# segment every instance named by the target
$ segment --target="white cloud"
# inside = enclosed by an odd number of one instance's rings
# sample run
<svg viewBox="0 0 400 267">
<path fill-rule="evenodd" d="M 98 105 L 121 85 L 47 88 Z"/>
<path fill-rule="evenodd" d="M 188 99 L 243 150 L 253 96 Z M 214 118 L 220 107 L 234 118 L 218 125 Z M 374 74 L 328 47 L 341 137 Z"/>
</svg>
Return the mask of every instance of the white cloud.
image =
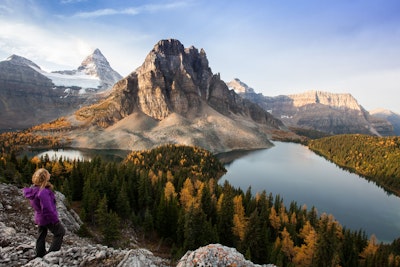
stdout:
<svg viewBox="0 0 400 267">
<path fill-rule="evenodd" d="M 81 2 L 85 2 L 88 0 L 61 0 L 60 3 L 63 4 L 72 4 Z"/>
<path fill-rule="evenodd" d="M 104 16 L 115 15 L 120 13 L 120 12 L 114 9 L 99 9 L 99 10 L 88 12 L 80 12 L 74 15 L 74 17 L 87 18 L 91 18 Z"/>
<path fill-rule="evenodd" d="M 80 63 L 84 56 L 88 55 L 92 49 L 86 41 L 75 36 L 73 36 L 59 32 L 54 32 L 34 25 L 19 23 L 10 24 L 0 20 L 1 27 L 0 28 L 0 49 L 5 54 L 15 54 L 26 57 L 34 61 L 41 61 L 66 66 L 75 66 Z M 40 65 L 40 62 L 35 62 Z"/>
<path fill-rule="evenodd" d="M 188 5 L 188 2 L 174 2 L 167 4 L 158 4 L 146 5 L 135 7 L 130 7 L 122 9 L 117 10 L 117 9 L 108 8 L 104 9 L 100 9 L 88 12 L 79 12 L 73 15 L 73 17 L 86 18 L 93 18 L 106 16 L 117 15 L 136 15 L 147 12 L 149 13 L 180 8 Z"/>
</svg>

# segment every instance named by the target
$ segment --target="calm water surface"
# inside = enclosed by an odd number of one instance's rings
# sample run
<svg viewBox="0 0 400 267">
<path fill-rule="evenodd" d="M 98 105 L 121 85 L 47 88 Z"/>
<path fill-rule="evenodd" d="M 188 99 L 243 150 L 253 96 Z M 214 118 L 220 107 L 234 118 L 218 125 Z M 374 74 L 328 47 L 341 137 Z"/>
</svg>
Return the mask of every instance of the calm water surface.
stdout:
<svg viewBox="0 0 400 267">
<path fill-rule="evenodd" d="M 304 146 L 297 144 L 276 142 L 274 148 L 256 151 L 235 160 L 226 166 L 227 172 L 220 180 L 221 185 L 226 179 L 234 186 L 246 191 L 251 185 L 253 194 L 263 190 L 274 195 L 279 194 L 287 206 L 293 201 L 300 205 L 306 204 L 309 209 L 315 205 L 320 215 L 324 212 L 331 214 L 345 227 L 355 230 L 364 229 L 368 235 L 375 234 L 380 242 L 391 242 L 396 238 L 400 237 L 400 198 L 393 195 L 389 195 L 382 189 L 355 174 L 350 173 L 341 169 L 334 164 L 317 155 Z"/>
<path fill-rule="evenodd" d="M 111 149 L 104 149 L 100 150 L 92 149 L 78 149 L 73 148 L 69 149 L 46 150 L 38 151 L 28 151 L 23 153 L 23 155 L 27 155 L 29 157 L 38 156 L 39 158 L 43 156 L 48 156 L 50 160 L 59 160 L 60 158 L 64 159 L 85 161 L 89 161 L 93 159 L 93 158 L 97 156 L 101 157 L 104 161 L 112 161 L 119 162 L 123 160 L 128 155 L 130 151 L 125 150 Z"/>
</svg>

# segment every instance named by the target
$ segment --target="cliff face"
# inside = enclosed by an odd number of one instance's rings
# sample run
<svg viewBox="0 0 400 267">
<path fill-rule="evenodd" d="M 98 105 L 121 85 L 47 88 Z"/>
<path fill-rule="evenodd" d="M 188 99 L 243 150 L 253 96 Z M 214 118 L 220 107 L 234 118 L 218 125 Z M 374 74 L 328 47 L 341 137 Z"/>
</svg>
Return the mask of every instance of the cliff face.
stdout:
<svg viewBox="0 0 400 267">
<path fill-rule="evenodd" d="M 393 135 L 393 126 L 386 120 L 371 116 L 357 101 L 351 94 L 341 94 L 318 91 L 310 91 L 299 94 L 276 96 L 278 97 L 267 97 L 250 90 L 245 90 L 245 93 L 240 93 L 241 96 L 256 103 L 289 126 L 311 129 L 331 134 L 358 133 L 364 134 L 381 135 L 385 136 L 389 135 Z M 235 88 L 235 90 L 244 91 L 241 87 Z M 231 83 L 231 86 L 235 86 L 235 83 Z"/>
<path fill-rule="evenodd" d="M 352 95 L 348 94 L 341 94 L 317 91 L 310 91 L 301 94 L 289 95 L 287 97 L 269 98 L 269 101 L 266 101 L 266 108 L 272 110 L 272 114 L 277 116 L 290 125 L 317 130 L 333 134 L 355 133 L 379 135 L 390 135 L 394 130 L 387 121 L 374 118 L 362 107 Z"/>
<path fill-rule="evenodd" d="M 199 50 L 194 47 L 185 48 L 178 40 L 171 39 L 158 42 L 147 56 L 144 62 L 137 70 L 115 84 L 109 97 L 103 101 L 91 106 L 82 108 L 75 113 L 77 120 L 87 124 L 101 127 L 104 140 L 97 138 L 96 142 L 84 143 L 78 140 L 88 140 L 87 135 L 77 139 L 76 146 L 90 146 L 103 147 L 107 144 L 118 147 L 122 146 L 122 140 L 129 144 L 127 149 L 146 149 L 165 143 L 179 143 L 201 146 L 213 152 L 221 152 L 234 149 L 246 149 L 267 147 L 272 144 L 267 140 L 272 136 L 272 132 L 287 131 L 283 123 L 257 105 L 240 97 L 223 82 L 218 74 L 213 74 L 210 67 L 204 50 Z M 112 141 L 110 136 L 124 136 L 118 141 Z"/>
</svg>

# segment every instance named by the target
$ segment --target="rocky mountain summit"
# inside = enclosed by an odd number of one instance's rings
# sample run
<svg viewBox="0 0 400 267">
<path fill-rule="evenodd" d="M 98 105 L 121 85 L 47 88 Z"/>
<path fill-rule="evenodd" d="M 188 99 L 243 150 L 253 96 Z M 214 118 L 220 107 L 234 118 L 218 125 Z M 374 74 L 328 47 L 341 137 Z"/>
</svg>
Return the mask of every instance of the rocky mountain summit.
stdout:
<svg viewBox="0 0 400 267">
<path fill-rule="evenodd" d="M 256 93 L 245 84 L 238 79 L 228 84 L 243 97 L 259 105 L 276 117 L 281 119 L 288 126 L 317 130 L 323 132 L 331 134 L 358 133 L 364 134 L 381 135 L 385 136 L 389 135 L 393 135 L 393 127 L 387 120 L 372 116 L 357 101 L 351 94 L 345 93 L 341 94 L 319 91 L 310 91 L 298 94 L 275 96 L 277 97 L 268 97 Z"/>
<path fill-rule="evenodd" d="M 0 61 L 0 112 L 2 116 L 0 123 L 0 131 L 16 129 L 23 129 L 70 114 L 75 111 L 83 105 L 92 103 L 103 96 L 96 93 L 110 88 L 122 77 L 111 68 L 108 62 L 97 48 L 93 53 L 85 59 L 77 70 L 69 71 L 52 72 L 50 73 L 43 70 L 36 64 L 30 60 L 17 55 L 13 55 L 3 61 Z"/>
<path fill-rule="evenodd" d="M 221 80 L 219 74 L 213 74 L 210 67 L 204 49 L 199 50 L 192 46 L 186 49 L 177 39 L 160 40 L 150 52 L 141 66 L 114 86 L 108 98 L 90 106 L 84 107 L 77 111 L 74 116 L 69 118 L 70 123 L 77 127 L 87 127 L 72 132 L 69 136 L 74 141 L 73 146 L 91 148 L 112 148 L 134 150 L 149 149 L 155 146 L 168 143 L 200 146 L 212 152 L 222 152 L 237 149 L 246 149 L 263 148 L 271 146 L 269 139 L 273 136 L 281 134 L 296 138 L 294 134 L 289 132 L 282 122 L 255 104 L 242 98 L 226 86 L 225 82 Z"/>
<path fill-rule="evenodd" d="M 44 267 L 69 266 L 117 266 L 122 267 L 135 266 L 139 267 L 144 266 L 173 266 L 168 259 L 158 257 L 148 250 L 138 247 L 134 237 L 126 236 L 127 240 L 131 239 L 131 248 L 116 249 L 98 244 L 89 239 L 78 237 L 75 233 L 82 223 L 78 215 L 72 210 L 67 208 L 64 195 L 56 191 L 57 205 L 60 218 L 67 231 L 61 250 L 56 252 L 52 252 L 41 258 L 34 258 L 35 252 L 35 244 L 37 229 L 33 222 L 33 211 L 28 202 L 23 196 L 21 189 L 15 186 L 6 184 L 0 184 L 0 267 L 11 267 L 17 266 Z M 242 266 L 257 267 L 261 265 L 257 265 L 247 260 L 233 248 L 226 247 L 218 244 L 212 244 L 189 252 L 179 261 L 177 266 Z M 267 267 L 271 267 L 274 265 L 262 265 Z"/>
</svg>

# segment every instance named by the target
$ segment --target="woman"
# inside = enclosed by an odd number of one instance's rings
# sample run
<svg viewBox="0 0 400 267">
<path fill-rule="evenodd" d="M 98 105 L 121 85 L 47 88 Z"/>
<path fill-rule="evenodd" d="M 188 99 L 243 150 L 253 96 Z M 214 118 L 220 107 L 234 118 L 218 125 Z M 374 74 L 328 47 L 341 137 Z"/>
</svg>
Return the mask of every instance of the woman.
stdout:
<svg viewBox="0 0 400 267">
<path fill-rule="evenodd" d="M 36 257 L 43 257 L 46 253 L 45 243 L 48 230 L 50 230 L 53 234 L 53 240 L 48 252 L 60 250 L 64 235 L 65 235 L 65 230 L 59 220 L 56 205 L 55 196 L 53 190 L 53 185 L 49 182 L 50 178 L 50 174 L 46 169 L 42 168 L 37 170 L 36 170 L 32 177 L 32 181 L 33 185 L 31 187 L 23 189 L 24 196 L 30 200 L 30 203 L 35 212 L 35 222 L 38 226 L 38 237 L 36 243 Z"/>
</svg>

